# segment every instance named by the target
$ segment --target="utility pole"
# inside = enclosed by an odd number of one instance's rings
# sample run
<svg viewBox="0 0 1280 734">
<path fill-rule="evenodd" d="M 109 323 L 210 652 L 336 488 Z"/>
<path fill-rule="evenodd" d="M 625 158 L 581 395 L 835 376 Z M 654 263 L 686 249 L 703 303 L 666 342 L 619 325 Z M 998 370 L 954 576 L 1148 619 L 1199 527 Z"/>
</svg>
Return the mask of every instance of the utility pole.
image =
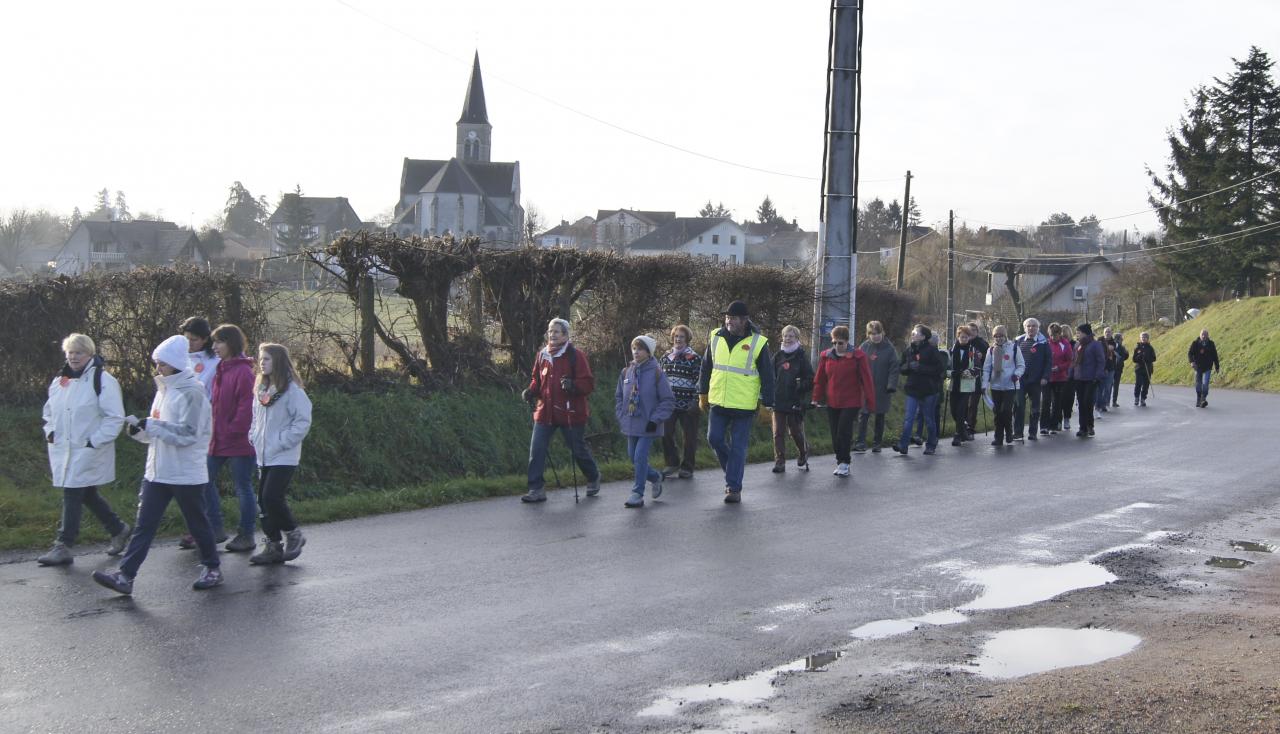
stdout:
<svg viewBox="0 0 1280 734">
<path fill-rule="evenodd" d="M 855 334 L 857 248 L 856 241 L 857 185 L 860 115 L 860 97 L 862 0 L 832 0 L 831 7 L 823 181 L 817 261 L 819 270 L 815 285 L 815 312 L 811 356 L 815 360 L 835 324 L 846 324 Z"/>
<path fill-rule="evenodd" d="M 955 332 L 955 251 L 954 224 L 954 210 L 950 210 L 948 226 L 948 258 L 947 281 L 947 295 L 946 299 L 947 309 L 947 340 L 952 339 Z"/>
<path fill-rule="evenodd" d="M 896 288 L 900 291 L 904 286 L 904 280 L 906 249 L 910 204 L 910 187 L 912 175 L 909 169 L 906 173 L 904 200 L 902 207 L 902 216 L 900 226 L 900 240 Z"/>
</svg>

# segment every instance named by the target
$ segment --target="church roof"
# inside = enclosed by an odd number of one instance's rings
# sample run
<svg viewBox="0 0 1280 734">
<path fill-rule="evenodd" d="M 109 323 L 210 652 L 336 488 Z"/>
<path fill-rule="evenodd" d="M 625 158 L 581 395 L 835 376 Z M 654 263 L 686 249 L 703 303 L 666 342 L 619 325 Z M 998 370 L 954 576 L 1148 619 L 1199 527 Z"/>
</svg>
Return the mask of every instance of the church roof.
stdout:
<svg viewBox="0 0 1280 734">
<path fill-rule="evenodd" d="M 449 161 L 420 189 L 420 193 L 435 193 L 482 194 L 481 188 L 468 173 L 462 162 L 455 158 Z"/>
<path fill-rule="evenodd" d="M 727 221 L 732 222 L 731 218 L 680 217 L 676 218 L 632 242 L 627 248 L 634 250 L 675 250 L 715 226 Z"/>
<path fill-rule="evenodd" d="M 447 160 L 421 160 L 404 158 L 400 195 L 402 200 L 423 192 L 482 193 L 487 196 L 501 198 L 511 198 L 515 184 L 517 162 L 489 162 L 463 161 L 455 158 Z M 461 176 L 468 181 L 468 189 L 449 188 L 441 174 L 453 181 L 455 176 Z M 433 184 L 438 177 L 442 179 Z"/>
<path fill-rule="evenodd" d="M 473 67 L 461 116 L 457 123 L 468 124 L 489 124 L 479 60 L 477 51 L 474 58 Z"/>
</svg>

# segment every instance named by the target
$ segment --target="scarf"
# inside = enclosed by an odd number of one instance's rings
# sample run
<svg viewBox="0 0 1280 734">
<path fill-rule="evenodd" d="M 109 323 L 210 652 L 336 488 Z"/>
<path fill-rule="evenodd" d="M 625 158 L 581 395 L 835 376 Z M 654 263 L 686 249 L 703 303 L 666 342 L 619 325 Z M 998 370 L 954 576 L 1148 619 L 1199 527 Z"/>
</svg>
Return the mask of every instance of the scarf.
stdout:
<svg viewBox="0 0 1280 734">
<path fill-rule="evenodd" d="M 1076 352 L 1073 359 L 1073 367 L 1077 367 L 1081 366 L 1086 348 L 1094 341 L 1092 337 L 1086 335 L 1078 340 Z"/>
<path fill-rule="evenodd" d="M 795 346 L 789 349 L 784 344 L 780 346 L 780 350 L 788 354 L 792 354 L 799 350 L 802 346 L 798 340 L 795 344 Z"/>
<path fill-rule="evenodd" d="M 685 354 L 693 352 L 691 347 L 687 346 L 683 348 L 672 348 L 667 355 L 668 359 L 673 360 L 680 357 Z"/>
<path fill-rule="evenodd" d="M 993 345 L 992 349 L 994 362 L 992 366 L 992 381 L 994 382 L 1001 379 L 1004 369 L 1003 360 L 1004 362 L 1005 347 L 1010 343 L 1007 339 L 1003 345 L 998 342 Z"/>
</svg>

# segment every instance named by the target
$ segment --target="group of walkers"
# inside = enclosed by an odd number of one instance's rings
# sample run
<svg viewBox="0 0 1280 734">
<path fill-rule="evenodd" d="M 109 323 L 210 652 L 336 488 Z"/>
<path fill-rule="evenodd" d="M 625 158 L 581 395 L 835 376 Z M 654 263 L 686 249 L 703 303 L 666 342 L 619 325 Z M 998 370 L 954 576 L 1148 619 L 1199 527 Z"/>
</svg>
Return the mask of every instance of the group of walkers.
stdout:
<svg viewBox="0 0 1280 734">
<path fill-rule="evenodd" d="M 246 338 L 239 327 L 226 323 L 212 330 L 207 320 L 193 316 L 153 350 L 156 392 L 149 411 L 143 416 L 126 415 L 119 383 L 108 371 L 90 336 L 72 333 L 61 343 L 66 362 L 50 385 L 42 416 L 54 487 L 62 488 L 62 512 L 56 542 L 37 562 L 47 566 L 71 565 L 83 508 L 87 506 L 110 534 L 107 555 L 122 556 L 119 568 L 92 573 L 94 581 L 121 594 L 131 594 L 135 578 L 148 553 L 170 501 L 176 501 L 189 533 L 178 542 L 182 549 L 198 548 L 202 569 L 192 588 L 205 590 L 223 582 L 218 544 L 227 540 L 216 481 L 223 466 L 229 466 L 239 505 L 237 533 L 223 548 L 229 552 L 252 552 L 257 522 L 264 534 L 261 550 L 248 559 L 254 565 L 282 563 L 298 558 L 306 541 L 285 498 L 311 423 L 311 404 L 295 372 L 286 346 L 272 343 L 259 344 L 257 362 L 246 355 Z M 115 441 L 124 427 L 130 437 L 148 446 L 134 525 L 121 521 L 98 490 L 115 481 Z M 255 493 L 253 478 L 255 464 L 259 474 Z"/>
</svg>

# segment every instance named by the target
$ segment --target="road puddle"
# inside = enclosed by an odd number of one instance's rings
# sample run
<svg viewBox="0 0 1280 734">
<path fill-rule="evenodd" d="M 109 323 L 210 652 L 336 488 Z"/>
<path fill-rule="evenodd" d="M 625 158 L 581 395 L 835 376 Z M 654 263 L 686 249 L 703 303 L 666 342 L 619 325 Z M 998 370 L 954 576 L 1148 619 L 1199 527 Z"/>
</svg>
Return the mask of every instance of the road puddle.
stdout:
<svg viewBox="0 0 1280 734">
<path fill-rule="evenodd" d="M 831 650 L 814 654 L 806 657 L 805 662 L 805 672 L 816 672 L 820 671 L 838 659 L 842 657 L 844 653 L 838 650 Z"/>
<path fill-rule="evenodd" d="M 1276 547 L 1268 543 L 1251 541 L 1231 540 L 1230 545 L 1233 550 L 1251 552 L 1273 553 Z"/>
<path fill-rule="evenodd" d="M 986 678 L 1009 679 L 1062 668 L 1092 664 L 1123 655 L 1133 650 L 1142 640 L 1136 635 L 1102 629 L 1029 628 L 996 633 L 985 643 L 982 655 L 975 660 L 976 672 Z"/>
<path fill-rule="evenodd" d="M 1100 566 L 1084 561 L 1050 566 L 1034 565 L 1010 565 L 970 571 L 965 574 L 966 580 L 984 587 L 983 593 L 973 601 L 957 608 L 962 611 L 1008 609 L 1044 601 L 1073 590 L 1101 586 L 1116 580 L 1116 576 Z"/>
<path fill-rule="evenodd" d="M 1242 569 L 1248 566 L 1253 565 L 1253 561 L 1238 558 L 1211 556 L 1204 564 L 1215 568 L 1234 569 Z"/>
<path fill-rule="evenodd" d="M 851 631 L 851 637 L 860 640 L 868 640 L 881 639 L 912 631 L 923 625 L 933 625 L 938 626 L 962 623 L 968 620 L 967 616 L 955 610 L 946 610 L 904 619 L 888 619 L 874 621 L 863 625 Z"/>
<path fill-rule="evenodd" d="M 774 680 L 779 674 L 791 672 L 819 672 L 844 655 L 843 651 L 831 650 L 821 652 L 772 668 L 751 674 L 741 679 L 710 684 L 696 684 L 670 690 L 636 715 L 645 717 L 660 716 L 677 716 L 683 706 L 696 703 L 719 702 L 741 706 L 747 706 L 760 703 L 774 696 L 776 692 Z"/>
</svg>

